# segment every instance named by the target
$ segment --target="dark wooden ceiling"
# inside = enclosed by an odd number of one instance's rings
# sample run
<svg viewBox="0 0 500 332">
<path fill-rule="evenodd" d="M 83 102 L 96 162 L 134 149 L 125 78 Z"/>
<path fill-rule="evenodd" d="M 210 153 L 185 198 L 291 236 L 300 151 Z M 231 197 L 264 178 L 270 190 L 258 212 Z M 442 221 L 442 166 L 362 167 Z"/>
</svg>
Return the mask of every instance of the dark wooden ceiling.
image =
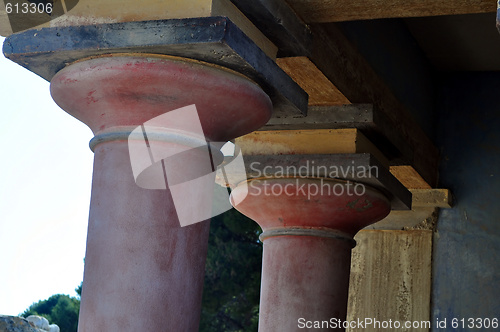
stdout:
<svg viewBox="0 0 500 332">
<path fill-rule="evenodd" d="M 500 35 L 495 26 L 496 13 L 476 14 L 414 18 L 405 19 L 406 24 L 429 60 L 438 70 L 447 71 L 500 71 Z"/>
</svg>

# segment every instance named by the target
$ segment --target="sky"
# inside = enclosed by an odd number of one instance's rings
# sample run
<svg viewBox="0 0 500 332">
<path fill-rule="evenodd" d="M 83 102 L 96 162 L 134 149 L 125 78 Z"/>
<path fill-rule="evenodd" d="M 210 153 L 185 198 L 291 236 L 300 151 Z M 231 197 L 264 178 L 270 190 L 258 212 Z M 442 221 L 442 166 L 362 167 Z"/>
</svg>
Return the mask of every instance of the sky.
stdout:
<svg viewBox="0 0 500 332">
<path fill-rule="evenodd" d="M 59 108 L 51 98 L 48 82 L 0 55 L 0 251 L 0 315 L 19 315 L 33 303 L 59 293 L 76 296 L 75 288 L 82 282 L 91 186 L 93 154 L 88 147 L 88 142 L 93 136 L 89 128 Z M 0 36 L 0 46 L 5 39 Z"/>
</svg>

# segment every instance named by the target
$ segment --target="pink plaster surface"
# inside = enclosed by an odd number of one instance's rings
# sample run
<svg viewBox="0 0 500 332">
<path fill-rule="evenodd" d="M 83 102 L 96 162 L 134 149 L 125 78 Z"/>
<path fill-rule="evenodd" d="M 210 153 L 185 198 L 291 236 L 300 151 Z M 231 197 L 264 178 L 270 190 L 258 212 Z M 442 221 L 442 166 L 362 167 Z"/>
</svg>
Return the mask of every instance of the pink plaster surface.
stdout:
<svg viewBox="0 0 500 332">
<path fill-rule="evenodd" d="M 235 189 L 231 194 L 233 201 L 242 201 L 234 207 L 250 218 L 258 222 L 264 230 L 286 227 L 296 227 L 324 228 L 342 231 L 353 236 L 361 229 L 385 217 L 390 211 L 390 204 L 387 198 L 376 190 L 364 185 L 365 191 L 364 195 L 347 195 L 347 181 L 337 180 L 298 178 L 275 178 L 249 181 L 248 194 L 243 190 Z M 340 186 L 345 186 L 344 195 L 338 195 Z M 282 193 L 280 196 L 272 193 Z"/>
<path fill-rule="evenodd" d="M 259 325 L 259 332 L 279 332 L 304 331 L 298 327 L 298 320 L 302 318 L 308 321 L 322 321 L 337 318 L 345 320 L 347 311 L 347 305 L 349 281 L 351 245 L 348 241 L 306 236 L 281 236 L 268 238 L 264 242 L 263 265 L 263 272 L 261 284 L 261 295 Z"/>
<path fill-rule="evenodd" d="M 200 314 L 209 221 L 182 228 L 179 224 L 169 191 L 142 189 L 136 185 L 132 174 L 126 142 L 110 142 L 96 146 L 94 171 L 85 263 L 85 268 L 79 326 L 79 332 L 104 331 L 108 332 L 139 331 L 197 331 Z"/>
<path fill-rule="evenodd" d="M 75 117 L 88 125 L 95 134 L 120 126 L 139 126 L 145 122 L 169 111 L 194 104 L 197 108 L 205 135 L 209 139 L 215 141 L 226 141 L 253 131 L 264 125 L 271 116 L 272 106 L 270 99 L 259 86 L 243 76 L 227 70 L 193 61 L 183 61 L 176 59 L 137 57 L 104 57 L 76 63 L 63 69 L 55 75 L 51 82 L 51 94 L 58 105 Z"/>
<path fill-rule="evenodd" d="M 144 189 L 136 185 L 132 171 L 127 139 L 119 139 L 98 144 L 95 149 L 94 170 L 79 328 L 80 332 L 162 331 L 189 332 L 198 330 L 208 237 L 209 223 L 203 222 L 181 228 L 169 190 Z M 136 56 L 97 58 L 72 64 L 56 74 L 51 83 L 51 93 L 57 104 L 67 112 L 85 123 L 97 134 L 132 130 L 145 122 L 166 112 L 192 104 L 196 105 L 205 136 L 208 140 L 225 141 L 254 130 L 266 123 L 271 115 L 272 105 L 268 96 L 255 84 L 241 75 L 212 66 L 203 65 L 198 62 Z M 197 194 L 185 198 L 194 210 L 199 207 Z"/>
<path fill-rule="evenodd" d="M 299 326 L 299 318 L 308 321 L 329 321 L 335 319 L 346 320 L 352 242 L 349 241 L 349 236 L 354 236 L 360 229 L 385 217 L 390 211 L 390 204 L 386 197 L 370 187 L 365 187 L 365 194 L 359 195 L 338 194 L 331 190 L 327 190 L 329 186 L 344 186 L 347 190 L 347 182 L 336 180 L 296 178 L 250 180 L 247 194 L 243 187 L 238 187 L 231 192 L 232 202 L 240 202 L 234 207 L 258 223 L 265 232 L 271 230 L 302 229 L 320 231 L 339 231 L 348 239 L 306 235 L 277 235 L 264 238 L 264 243 L 259 324 L 259 332 L 280 332 L 303 331 Z M 317 331 L 327 331 L 332 329 L 323 328 Z M 273 190 L 282 195 L 273 195 Z"/>
</svg>

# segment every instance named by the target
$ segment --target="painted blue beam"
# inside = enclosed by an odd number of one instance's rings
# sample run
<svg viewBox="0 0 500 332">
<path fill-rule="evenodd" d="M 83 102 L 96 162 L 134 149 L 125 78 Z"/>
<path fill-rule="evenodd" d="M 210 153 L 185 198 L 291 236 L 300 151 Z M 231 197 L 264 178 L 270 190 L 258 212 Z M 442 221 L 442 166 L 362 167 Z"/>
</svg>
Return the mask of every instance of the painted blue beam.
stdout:
<svg viewBox="0 0 500 332">
<path fill-rule="evenodd" d="M 305 56 L 310 56 L 313 36 L 308 26 L 299 18 L 291 7 L 283 0 L 231 0 L 252 22 L 255 25 L 279 48 L 278 57 Z"/>
<path fill-rule="evenodd" d="M 30 30 L 12 35 L 5 40 L 2 50 L 6 57 L 49 81 L 61 69 L 75 61 L 97 55 L 123 53 L 145 53 L 170 55 L 190 58 L 223 66 L 239 72 L 256 81 L 271 96 L 277 113 L 283 112 L 306 116 L 307 110 L 308 96 L 294 81 L 247 36 L 226 17 L 206 17 L 199 18 L 117 23 L 82 26 L 58 27 Z"/>
</svg>

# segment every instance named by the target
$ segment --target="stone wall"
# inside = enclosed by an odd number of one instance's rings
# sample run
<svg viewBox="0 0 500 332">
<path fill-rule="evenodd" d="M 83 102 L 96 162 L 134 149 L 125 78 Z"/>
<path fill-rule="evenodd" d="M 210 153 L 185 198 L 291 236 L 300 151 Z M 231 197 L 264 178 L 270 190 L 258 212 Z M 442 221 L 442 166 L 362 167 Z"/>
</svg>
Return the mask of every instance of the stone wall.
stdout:
<svg viewBox="0 0 500 332">
<path fill-rule="evenodd" d="M 0 332 L 60 332 L 59 327 L 55 324 L 50 324 L 46 318 L 34 315 L 30 316 L 26 319 L 22 317 L 8 316 L 0 315 Z"/>
</svg>

